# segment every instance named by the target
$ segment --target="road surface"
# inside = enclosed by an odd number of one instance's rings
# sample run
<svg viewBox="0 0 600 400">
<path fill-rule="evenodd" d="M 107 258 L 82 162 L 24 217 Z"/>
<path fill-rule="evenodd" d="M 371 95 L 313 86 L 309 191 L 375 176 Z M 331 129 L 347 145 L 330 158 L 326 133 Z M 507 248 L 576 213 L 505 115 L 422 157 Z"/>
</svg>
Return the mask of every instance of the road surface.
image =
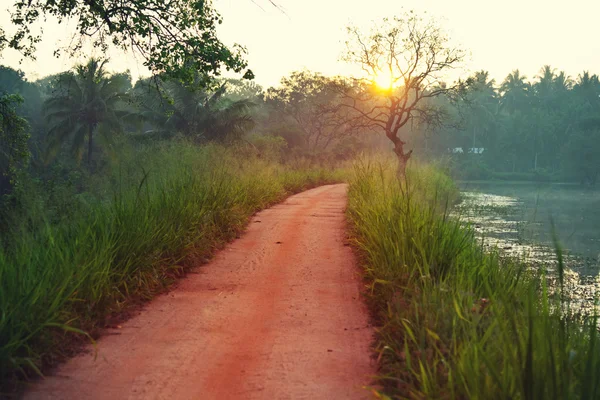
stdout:
<svg viewBox="0 0 600 400">
<path fill-rule="evenodd" d="M 53 375 L 33 385 L 25 395 L 26 399 L 294 399 L 355 399 L 372 398 L 364 386 L 369 385 L 375 372 L 375 364 L 370 355 L 372 334 L 367 311 L 360 294 L 361 279 L 350 247 L 345 245 L 345 229 L 346 185 L 328 185 L 292 196 L 282 203 L 255 215 L 243 235 L 217 254 L 211 262 L 195 269 L 169 292 L 151 301 L 139 315 L 125 322 L 120 329 L 109 330 L 98 342 L 97 358 L 90 352 L 79 355 L 60 367 Z"/>
</svg>

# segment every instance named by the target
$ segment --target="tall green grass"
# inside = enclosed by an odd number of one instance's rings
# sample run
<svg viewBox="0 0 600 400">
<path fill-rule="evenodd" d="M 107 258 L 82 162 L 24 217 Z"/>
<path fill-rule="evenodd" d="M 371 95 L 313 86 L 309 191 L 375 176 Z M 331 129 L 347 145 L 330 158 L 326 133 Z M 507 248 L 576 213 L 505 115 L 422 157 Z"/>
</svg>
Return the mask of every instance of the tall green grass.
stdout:
<svg viewBox="0 0 600 400">
<path fill-rule="evenodd" d="M 314 186 L 340 180 L 340 175 L 331 169 L 287 166 L 257 157 L 243 148 L 231 149 L 215 146 L 198 147 L 179 143 L 151 145 L 132 151 L 122 151 L 104 175 L 89 177 L 88 190 L 56 203 L 68 202 L 70 209 L 58 213 L 34 191 L 35 185 L 25 188 L 20 209 L 12 218 L 10 232 L 4 232 L 0 255 L 0 379 L 6 382 L 18 375 L 30 375 L 64 348 L 59 342 L 72 336 L 73 332 L 93 332 L 94 328 L 103 326 L 106 317 L 127 308 L 132 302 L 150 297 L 170 283 L 188 267 L 204 260 L 222 243 L 233 238 L 242 230 L 251 214 L 283 199 L 286 195 Z"/>
<path fill-rule="evenodd" d="M 379 396 L 385 398 L 436 399 L 600 399 L 600 341 L 595 317 L 582 320 L 569 317 L 560 295 L 552 296 L 558 290 L 549 290 L 544 269 L 533 269 L 519 262 L 483 252 L 470 229 L 447 213 L 460 194 L 448 176 L 429 166 L 413 166 L 401 182 L 394 175 L 394 168 L 385 163 L 362 162 L 357 164 L 350 184 L 348 214 L 353 226 L 353 240 L 361 255 L 369 288 L 368 298 L 380 327 L 377 332 L 376 348 L 381 366 Z"/>
</svg>

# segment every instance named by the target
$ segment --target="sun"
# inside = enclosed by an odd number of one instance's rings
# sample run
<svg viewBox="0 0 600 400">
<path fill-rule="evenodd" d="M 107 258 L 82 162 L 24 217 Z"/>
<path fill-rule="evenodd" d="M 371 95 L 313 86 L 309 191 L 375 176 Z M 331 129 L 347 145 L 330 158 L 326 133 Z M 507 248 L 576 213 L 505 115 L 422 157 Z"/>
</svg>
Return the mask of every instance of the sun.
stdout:
<svg viewBox="0 0 600 400">
<path fill-rule="evenodd" d="M 373 81 L 378 88 L 384 90 L 389 90 L 392 88 L 393 84 L 393 79 L 392 75 L 389 71 L 381 70 L 383 71 L 379 71 L 373 78 Z"/>
</svg>

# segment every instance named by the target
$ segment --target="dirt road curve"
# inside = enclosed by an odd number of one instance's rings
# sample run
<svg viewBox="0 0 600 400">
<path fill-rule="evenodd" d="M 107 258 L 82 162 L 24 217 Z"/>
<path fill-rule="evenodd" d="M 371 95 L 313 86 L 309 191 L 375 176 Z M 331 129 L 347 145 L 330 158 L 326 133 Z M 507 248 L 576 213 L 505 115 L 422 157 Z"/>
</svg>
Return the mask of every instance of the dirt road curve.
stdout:
<svg viewBox="0 0 600 400">
<path fill-rule="evenodd" d="M 281 204 L 257 214 L 252 220 L 246 233 L 219 253 L 212 262 L 199 268 L 182 281 L 170 293 L 160 296 L 150 303 L 141 314 L 104 336 L 98 343 L 99 354 L 96 362 L 89 353 L 76 357 L 27 393 L 25 399 L 353 399 L 370 398 L 369 392 L 361 388 L 370 383 L 374 368 L 369 349 L 372 331 L 368 324 L 368 316 L 359 294 L 360 281 L 351 250 L 344 246 L 346 185 L 331 185 L 317 188 L 291 197 Z"/>
</svg>

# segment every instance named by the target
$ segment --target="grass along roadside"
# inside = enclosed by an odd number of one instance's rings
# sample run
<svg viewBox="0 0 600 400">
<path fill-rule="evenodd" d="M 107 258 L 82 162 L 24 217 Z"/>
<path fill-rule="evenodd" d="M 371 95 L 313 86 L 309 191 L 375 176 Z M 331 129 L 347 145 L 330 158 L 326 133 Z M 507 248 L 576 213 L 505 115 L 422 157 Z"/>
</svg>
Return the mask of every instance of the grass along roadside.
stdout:
<svg viewBox="0 0 600 400">
<path fill-rule="evenodd" d="M 26 198 L 34 200 L 22 207 L 22 213 L 16 216 L 10 234 L 4 235 L 0 252 L 0 375 L 4 388 L 17 377 L 28 376 L 56 358 L 66 347 L 60 344 L 74 333 L 93 332 L 95 328 L 104 326 L 107 316 L 126 309 L 132 302 L 150 298 L 184 272 L 186 268 L 207 259 L 219 245 L 235 237 L 243 228 L 252 214 L 281 200 L 288 195 L 317 185 L 341 181 L 341 172 L 323 168 L 297 168 L 262 159 L 237 149 L 209 146 L 201 148 L 179 143 L 161 146 L 154 145 L 139 149 L 120 159 L 108 175 L 94 181 L 94 193 L 81 193 L 62 219 L 50 214 L 47 204 L 37 204 L 31 192 Z"/>
<path fill-rule="evenodd" d="M 378 394 L 383 398 L 440 399 L 450 398 L 467 399 L 593 399 L 600 398 L 600 382 L 596 379 L 600 368 L 600 342 L 595 318 L 584 320 L 567 317 L 559 296 L 550 296 L 543 270 L 534 270 L 519 262 L 484 253 L 474 238 L 473 232 L 448 216 L 449 209 L 459 193 L 450 179 L 431 166 L 417 166 L 409 169 L 406 181 L 400 184 L 394 176 L 394 168 L 384 163 L 358 163 L 350 183 L 348 215 L 352 225 L 353 241 L 360 254 L 369 288 L 368 300 L 379 325 L 376 341 L 383 390 Z"/>
</svg>

